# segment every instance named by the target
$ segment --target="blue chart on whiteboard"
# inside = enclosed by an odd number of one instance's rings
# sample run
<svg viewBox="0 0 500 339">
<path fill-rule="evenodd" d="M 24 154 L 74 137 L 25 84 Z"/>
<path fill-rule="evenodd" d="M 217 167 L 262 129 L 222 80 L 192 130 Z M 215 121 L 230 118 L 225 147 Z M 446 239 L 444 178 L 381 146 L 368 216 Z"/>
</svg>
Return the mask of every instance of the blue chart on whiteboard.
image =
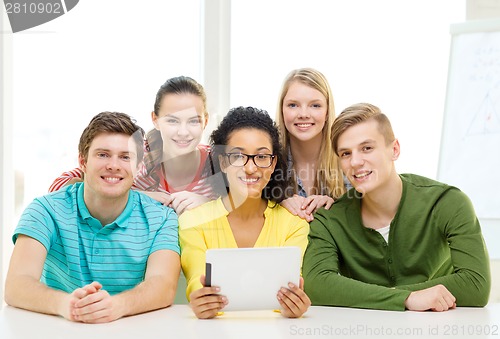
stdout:
<svg viewBox="0 0 500 339">
<path fill-rule="evenodd" d="M 487 218 L 496 219 L 500 218 L 500 32 L 475 32 L 455 35 L 452 40 L 445 114 L 444 119 L 438 179 L 461 189 L 471 198 L 479 218 Z"/>
</svg>

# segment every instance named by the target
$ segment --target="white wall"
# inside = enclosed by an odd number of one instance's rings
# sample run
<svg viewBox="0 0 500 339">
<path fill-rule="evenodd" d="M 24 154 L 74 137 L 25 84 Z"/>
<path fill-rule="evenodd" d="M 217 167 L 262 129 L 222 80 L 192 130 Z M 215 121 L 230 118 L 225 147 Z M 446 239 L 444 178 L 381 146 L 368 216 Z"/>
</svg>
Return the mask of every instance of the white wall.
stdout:
<svg viewBox="0 0 500 339">
<path fill-rule="evenodd" d="M 10 51 L 11 49 L 11 37 L 7 34 L 0 34 L 0 48 L 2 51 L 2 57 L 0 66 L 2 71 L 2 75 L 0 83 L 0 306 L 3 302 L 3 291 L 4 271 L 7 267 L 11 249 L 9 233 L 2 231 L 9 228 L 13 221 L 14 213 L 14 204 L 13 202 L 14 192 L 12 162 L 12 151 L 10 146 L 12 142 L 12 118 L 11 93 L 9 85 L 9 81 L 11 78 L 11 68 L 12 60 Z M 6 17 L 3 12 L 0 16 L 0 26 L 3 32 L 7 29 Z"/>
<path fill-rule="evenodd" d="M 431 177 L 436 176 L 447 77 L 450 40 L 450 23 L 465 21 L 465 2 L 455 0 L 437 1 L 357 0 L 345 1 L 256 0 L 249 2 L 233 2 L 231 102 L 233 106 L 242 103 L 259 105 L 274 113 L 281 84 L 287 73 L 294 68 L 310 66 L 318 69 L 326 75 L 332 87 L 337 113 L 348 106 L 358 102 L 370 102 L 380 107 L 389 117 L 402 146 L 402 154 L 397 163 L 399 172 L 412 172 Z"/>
</svg>

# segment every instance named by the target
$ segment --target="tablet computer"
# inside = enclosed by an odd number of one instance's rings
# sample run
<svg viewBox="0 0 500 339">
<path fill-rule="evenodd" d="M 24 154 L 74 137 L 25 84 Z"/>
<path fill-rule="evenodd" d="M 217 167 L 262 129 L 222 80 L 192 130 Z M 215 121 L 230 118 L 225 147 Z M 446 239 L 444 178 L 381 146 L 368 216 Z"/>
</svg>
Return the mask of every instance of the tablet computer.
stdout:
<svg viewBox="0 0 500 339">
<path fill-rule="evenodd" d="M 287 287 L 289 282 L 299 285 L 301 262 L 301 249 L 297 247 L 263 247 L 259 248 L 242 248 L 210 249 L 206 250 L 206 271 L 205 286 L 220 286 L 220 294 L 226 296 L 229 302 L 222 311 L 280 309 L 281 307 L 277 299 L 277 293 L 281 287 Z"/>
</svg>

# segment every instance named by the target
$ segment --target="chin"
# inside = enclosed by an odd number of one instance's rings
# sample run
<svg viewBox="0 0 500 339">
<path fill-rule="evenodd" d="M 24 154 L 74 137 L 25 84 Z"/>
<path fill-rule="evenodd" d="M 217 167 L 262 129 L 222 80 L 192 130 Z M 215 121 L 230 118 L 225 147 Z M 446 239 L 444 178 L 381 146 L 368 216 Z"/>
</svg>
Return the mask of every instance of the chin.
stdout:
<svg viewBox="0 0 500 339">
<path fill-rule="evenodd" d="M 248 190 L 248 197 L 254 199 L 260 199 L 262 195 L 262 189 L 257 189 L 259 190 Z"/>
<path fill-rule="evenodd" d="M 191 153 L 196 149 L 192 147 L 186 148 L 179 148 L 177 147 L 173 150 L 175 150 L 172 155 L 175 157 L 176 156 L 181 156 L 186 155 Z"/>
<path fill-rule="evenodd" d="M 113 198 L 119 197 L 125 195 L 129 190 L 121 188 L 119 189 L 111 189 L 101 191 L 101 194 L 106 197 Z"/>
<path fill-rule="evenodd" d="M 371 191 L 370 187 L 368 187 L 364 185 L 360 185 L 356 186 L 353 186 L 357 192 L 361 193 L 363 195 L 369 193 Z"/>
</svg>

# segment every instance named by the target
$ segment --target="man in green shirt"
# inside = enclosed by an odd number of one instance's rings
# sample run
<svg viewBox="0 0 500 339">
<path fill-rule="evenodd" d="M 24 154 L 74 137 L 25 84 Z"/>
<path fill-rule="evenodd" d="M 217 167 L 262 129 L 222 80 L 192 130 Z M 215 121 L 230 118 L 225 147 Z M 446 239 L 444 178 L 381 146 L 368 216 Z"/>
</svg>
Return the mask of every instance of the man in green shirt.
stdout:
<svg viewBox="0 0 500 339">
<path fill-rule="evenodd" d="M 305 282 L 305 290 L 314 305 L 338 306 L 390 310 L 443 311 L 459 306 L 483 306 L 487 304 L 491 286 L 491 281 L 488 256 L 477 217 L 470 201 L 465 194 L 456 188 L 421 176 L 397 173 L 394 164 L 400 153 L 400 145 L 393 133 L 389 120 L 377 107 L 370 104 L 356 104 L 345 109 L 337 118 L 332 128 L 332 141 L 334 150 L 339 157 L 342 170 L 354 187 L 343 196 L 328 210 L 322 209 L 317 212 L 311 224 L 308 247 L 303 261 L 303 274 Z"/>
</svg>

